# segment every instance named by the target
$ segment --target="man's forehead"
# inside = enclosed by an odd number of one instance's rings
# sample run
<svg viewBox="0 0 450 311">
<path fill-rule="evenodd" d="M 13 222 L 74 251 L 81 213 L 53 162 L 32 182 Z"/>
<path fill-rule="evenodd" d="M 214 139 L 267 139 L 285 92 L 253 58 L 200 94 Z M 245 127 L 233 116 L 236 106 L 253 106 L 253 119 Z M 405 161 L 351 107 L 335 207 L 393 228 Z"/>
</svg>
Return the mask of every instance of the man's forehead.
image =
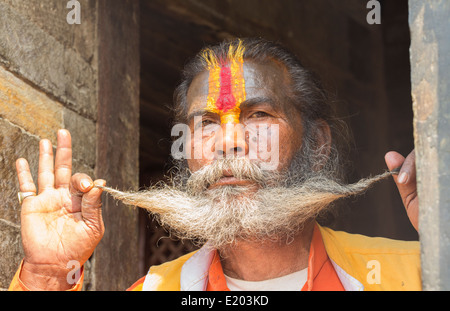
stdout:
<svg viewBox="0 0 450 311">
<path fill-rule="evenodd" d="M 283 67 L 272 61 L 268 61 L 262 64 L 250 60 L 243 63 L 243 75 L 245 83 L 245 88 L 247 99 L 256 98 L 271 98 L 273 103 L 277 101 L 277 97 L 282 96 L 286 89 L 289 82 L 287 71 Z M 207 104 L 207 100 L 211 92 L 210 83 L 216 83 L 220 82 L 210 78 L 210 71 L 204 71 L 196 76 L 193 80 L 187 93 L 188 115 L 198 110 L 205 109 Z M 217 88 L 216 93 L 221 92 Z"/>
</svg>

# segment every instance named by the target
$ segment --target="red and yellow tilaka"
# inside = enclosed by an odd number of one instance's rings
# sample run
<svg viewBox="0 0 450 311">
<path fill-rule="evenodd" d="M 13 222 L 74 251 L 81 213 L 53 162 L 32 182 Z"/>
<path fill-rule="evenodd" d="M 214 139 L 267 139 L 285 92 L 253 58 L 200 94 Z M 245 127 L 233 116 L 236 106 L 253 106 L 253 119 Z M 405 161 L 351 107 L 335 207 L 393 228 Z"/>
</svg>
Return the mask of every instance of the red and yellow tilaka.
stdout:
<svg viewBox="0 0 450 311">
<path fill-rule="evenodd" d="M 214 52 L 210 50 L 204 51 L 203 56 L 208 65 L 209 76 L 209 80 L 207 104 L 206 110 L 210 112 L 219 114 L 222 124 L 231 123 L 235 124 L 239 123 L 240 110 L 239 105 L 246 99 L 245 84 L 243 69 L 243 61 L 244 48 L 240 40 L 237 46 L 230 45 L 227 57 L 227 59 L 218 59 Z"/>
</svg>

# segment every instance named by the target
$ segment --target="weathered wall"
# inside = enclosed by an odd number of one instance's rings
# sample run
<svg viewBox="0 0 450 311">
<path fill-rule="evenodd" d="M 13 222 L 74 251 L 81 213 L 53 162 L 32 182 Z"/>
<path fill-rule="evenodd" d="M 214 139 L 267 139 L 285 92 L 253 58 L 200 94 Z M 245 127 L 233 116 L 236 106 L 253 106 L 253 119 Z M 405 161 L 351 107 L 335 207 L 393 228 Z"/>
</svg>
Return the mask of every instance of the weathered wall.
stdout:
<svg viewBox="0 0 450 311">
<path fill-rule="evenodd" d="M 86 173 L 95 178 L 105 178 L 110 177 L 109 181 L 114 182 L 114 177 L 107 173 L 106 167 L 114 164 L 103 163 L 103 170 L 98 170 L 99 132 L 103 139 L 116 131 L 127 132 L 122 128 L 108 128 L 107 121 L 98 122 L 99 107 L 107 107 L 99 96 L 99 81 L 108 80 L 109 75 L 99 75 L 99 21 L 98 14 L 99 6 L 105 1 L 81 0 L 81 24 L 69 25 L 65 19 L 70 9 L 66 8 L 68 1 L 52 0 L 40 1 L 18 0 L 5 0 L 0 2 L 0 200 L 2 204 L 0 211 L 0 289 L 7 289 L 10 281 L 23 255 L 20 237 L 20 207 L 17 200 L 18 183 L 15 171 L 15 160 L 20 157 L 28 158 L 33 176 L 36 183 L 38 158 L 38 141 L 43 138 L 49 138 L 56 148 L 56 133 L 59 128 L 66 128 L 72 133 L 73 147 L 73 171 Z M 109 282 L 108 273 L 96 272 L 93 260 L 86 265 L 86 289 L 95 288 L 93 280 L 101 278 L 105 283 Z M 117 71 L 115 78 L 126 82 L 128 93 L 138 94 L 134 83 L 125 80 L 136 78 L 123 71 Z M 108 224 L 109 229 L 120 230 L 135 227 L 134 217 L 130 216 L 125 224 Z M 137 164 L 130 164 L 127 168 L 127 176 L 137 176 Z M 111 248 L 103 248 L 101 252 L 103 256 L 113 257 Z M 130 114 L 121 116 L 124 122 L 137 122 Z M 128 154 L 136 154 L 136 150 L 124 150 L 123 157 L 132 161 Z M 137 113 L 132 96 L 128 109 Z M 128 187 L 134 187 L 132 178 L 128 178 Z M 131 253 L 135 248 L 130 242 L 128 249 Z M 97 128 L 101 122 L 102 130 L 98 132 Z M 115 37 L 118 41 L 126 35 Z M 103 33 L 109 33 L 108 29 L 103 28 Z M 116 64 L 120 66 L 120 60 L 116 60 Z M 103 59 L 109 57 L 103 53 Z M 120 25 L 120 18 L 115 21 Z"/>
<path fill-rule="evenodd" d="M 412 39 L 411 48 L 412 80 L 412 90 L 414 102 L 414 126 L 415 134 L 418 193 L 420 208 L 419 223 L 422 257 L 422 267 L 423 289 L 428 290 L 450 290 L 450 191 L 450 106 L 449 102 L 450 94 L 449 84 L 450 52 L 449 36 L 450 28 L 450 3 L 445 1 L 437 1 L 425 2 L 418 0 L 409 0 L 410 10 L 410 23 Z"/>
<path fill-rule="evenodd" d="M 3 203 L 0 212 L 0 235 L 1 247 L 0 268 L 0 288 L 6 289 L 23 255 L 20 238 L 20 207 L 17 200 L 18 183 L 15 171 L 15 160 L 20 157 L 29 159 L 34 179 L 37 175 L 38 141 L 42 138 L 49 138 L 56 146 L 56 131 L 60 128 L 67 128 L 73 133 L 74 170 L 94 175 L 96 144 L 97 91 L 96 56 L 95 38 L 96 32 L 96 1 L 81 1 L 84 18 L 81 25 L 71 26 L 66 21 L 67 10 L 65 1 L 38 1 L 13 0 L 0 2 L 0 190 L 0 199 Z"/>
</svg>

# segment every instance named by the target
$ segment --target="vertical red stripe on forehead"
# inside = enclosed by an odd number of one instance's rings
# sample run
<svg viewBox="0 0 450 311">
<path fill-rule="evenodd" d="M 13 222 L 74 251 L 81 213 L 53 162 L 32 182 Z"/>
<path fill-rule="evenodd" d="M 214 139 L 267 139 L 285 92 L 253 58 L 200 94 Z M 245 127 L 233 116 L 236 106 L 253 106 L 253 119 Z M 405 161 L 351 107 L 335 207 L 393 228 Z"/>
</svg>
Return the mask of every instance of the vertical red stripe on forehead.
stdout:
<svg viewBox="0 0 450 311">
<path fill-rule="evenodd" d="M 221 66 L 220 77 L 221 80 L 219 97 L 216 103 L 216 108 L 220 111 L 224 113 L 232 109 L 236 106 L 236 99 L 233 94 L 232 81 L 232 77 L 231 68 L 228 66 Z"/>
<path fill-rule="evenodd" d="M 221 124 L 232 123 L 239 123 L 240 109 L 240 103 L 244 102 L 246 98 L 245 83 L 243 72 L 243 66 L 244 60 L 243 56 L 245 49 L 240 39 L 238 45 L 230 45 L 227 56 L 223 58 L 218 58 L 216 54 L 212 50 L 208 49 L 202 52 L 202 56 L 207 66 L 209 73 L 208 84 L 209 82 L 206 110 L 219 115 L 221 120 Z"/>
</svg>

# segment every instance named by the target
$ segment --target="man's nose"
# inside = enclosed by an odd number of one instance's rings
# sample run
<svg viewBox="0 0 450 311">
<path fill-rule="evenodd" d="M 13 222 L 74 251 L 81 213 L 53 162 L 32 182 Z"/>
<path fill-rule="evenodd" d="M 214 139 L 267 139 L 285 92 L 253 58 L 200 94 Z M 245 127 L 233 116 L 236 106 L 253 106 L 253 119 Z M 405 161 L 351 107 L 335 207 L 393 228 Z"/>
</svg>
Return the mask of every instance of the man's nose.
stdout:
<svg viewBox="0 0 450 311">
<path fill-rule="evenodd" d="M 244 126 L 241 124 L 228 123 L 226 124 L 222 124 L 221 128 L 221 132 L 216 137 L 215 152 L 217 157 L 245 157 L 248 153 L 248 145 L 246 141 Z"/>
</svg>

